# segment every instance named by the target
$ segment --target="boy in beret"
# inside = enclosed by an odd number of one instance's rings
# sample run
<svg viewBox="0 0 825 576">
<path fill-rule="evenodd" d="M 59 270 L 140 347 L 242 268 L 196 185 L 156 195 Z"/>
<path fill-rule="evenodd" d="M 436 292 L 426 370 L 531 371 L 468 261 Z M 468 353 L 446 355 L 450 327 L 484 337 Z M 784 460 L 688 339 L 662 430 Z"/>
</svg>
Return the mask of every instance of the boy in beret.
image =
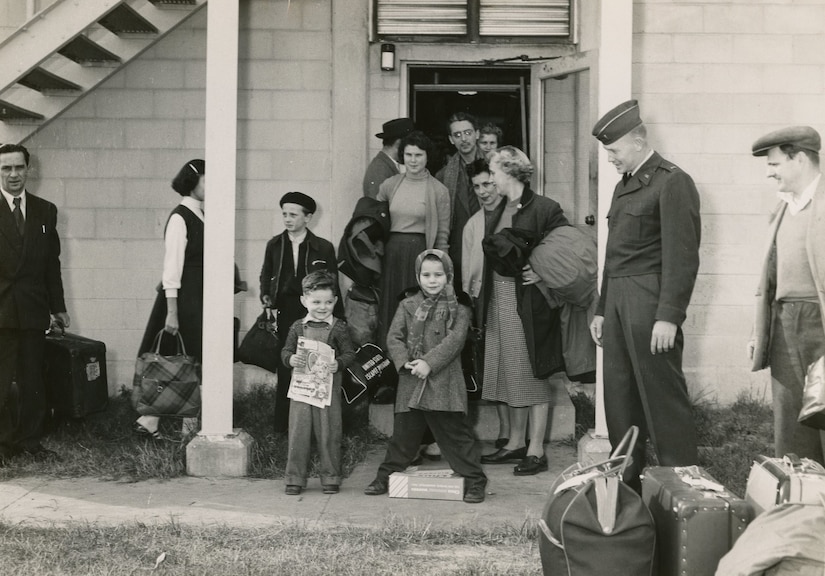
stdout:
<svg viewBox="0 0 825 576">
<path fill-rule="evenodd" d="M 639 474 L 645 465 L 645 445 L 648 437 L 662 466 L 689 466 L 697 463 L 697 444 L 690 400 L 682 367 L 683 335 L 681 329 L 696 279 L 699 263 L 700 223 L 700 199 L 692 177 L 651 149 L 636 100 L 630 100 L 611 110 L 596 123 L 592 133 L 603 145 L 622 179 L 616 186 L 608 215 L 609 225 L 600 302 L 590 328 L 593 340 L 604 349 L 604 389 L 606 420 L 611 444 L 615 447 L 631 425 L 636 425 L 642 431 L 625 474 L 625 481 L 637 490 L 641 489 Z"/>
<path fill-rule="evenodd" d="M 825 464 L 825 432 L 799 423 L 797 419 L 800 412 L 807 367 L 825 354 L 825 231 L 821 223 L 825 218 L 825 184 L 822 180 L 819 157 L 821 142 L 819 132 L 808 126 L 792 126 L 769 133 L 758 139 L 752 146 L 752 155 L 766 158 L 768 178 L 776 180 L 779 202 L 772 215 L 769 231 L 770 244 L 762 262 L 753 335 L 748 350 L 754 372 L 770 367 L 774 418 L 775 454 L 779 458 L 790 452 Z"/>
<path fill-rule="evenodd" d="M 316 203 L 309 195 L 294 191 L 285 194 L 280 201 L 285 231 L 271 239 L 267 244 L 260 277 L 260 290 L 262 305 L 275 309 L 277 316 L 277 326 L 280 343 L 284 342 L 290 327 L 295 321 L 306 316 L 307 311 L 301 302 L 303 279 L 308 273 L 319 270 L 327 270 L 337 279 L 337 266 L 334 248 L 330 242 L 313 234 L 307 227 L 316 211 Z M 276 389 L 275 432 L 287 432 L 290 400 L 286 397 L 290 378 L 290 369 L 281 365 L 277 370 L 278 384 Z M 335 309 L 335 316 L 343 317 L 340 298 Z"/>
</svg>

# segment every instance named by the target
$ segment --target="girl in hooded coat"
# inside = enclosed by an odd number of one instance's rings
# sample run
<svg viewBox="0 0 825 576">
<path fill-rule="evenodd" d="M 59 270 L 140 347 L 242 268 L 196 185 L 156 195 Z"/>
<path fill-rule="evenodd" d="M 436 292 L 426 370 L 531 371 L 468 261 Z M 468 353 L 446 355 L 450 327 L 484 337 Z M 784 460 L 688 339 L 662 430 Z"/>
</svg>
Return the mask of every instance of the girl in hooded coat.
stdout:
<svg viewBox="0 0 825 576">
<path fill-rule="evenodd" d="M 466 417 L 468 403 L 460 356 L 470 324 L 471 315 L 469 302 L 459 302 L 453 287 L 453 263 L 444 251 L 429 248 L 417 256 L 415 266 L 419 289 L 408 295 L 398 306 L 387 336 L 388 353 L 399 373 L 393 432 L 384 461 L 379 467 L 376 478 L 364 491 L 368 496 L 387 493 L 390 473 L 404 471 L 417 455 L 425 428 L 429 426 L 450 467 L 465 479 L 464 502 L 477 503 L 484 501 L 487 480 L 480 463 L 480 449 Z"/>
</svg>

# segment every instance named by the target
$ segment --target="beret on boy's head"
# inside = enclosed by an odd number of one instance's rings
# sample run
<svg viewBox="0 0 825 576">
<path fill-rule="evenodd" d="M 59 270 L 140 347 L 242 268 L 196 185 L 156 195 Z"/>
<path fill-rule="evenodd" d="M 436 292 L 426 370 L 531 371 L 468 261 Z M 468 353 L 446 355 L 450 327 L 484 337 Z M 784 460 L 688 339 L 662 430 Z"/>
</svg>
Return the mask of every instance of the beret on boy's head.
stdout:
<svg viewBox="0 0 825 576">
<path fill-rule="evenodd" d="M 612 144 L 628 133 L 633 129 L 642 124 L 642 120 L 640 116 L 638 101 L 634 99 L 625 102 L 617 106 L 605 114 L 594 126 L 591 134 L 606 146 Z"/>
<path fill-rule="evenodd" d="M 172 181 L 172 188 L 182 196 L 186 196 L 190 195 L 200 181 L 201 176 L 205 175 L 205 161 L 201 159 L 194 159 L 184 164 Z"/>
<path fill-rule="evenodd" d="M 755 156 L 766 156 L 771 148 L 784 145 L 791 145 L 818 153 L 821 148 L 821 139 L 819 133 L 811 127 L 807 126 L 791 126 L 771 132 L 757 139 L 752 146 L 752 154 Z"/>
<path fill-rule="evenodd" d="M 280 203 L 281 208 L 286 203 L 291 203 L 300 205 L 309 213 L 315 213 L 317 206 L 315 201 L 309 196 L 303 193 L 296 191 L 292 191 L 287 193 L 281 198 Z"/>
</svg>

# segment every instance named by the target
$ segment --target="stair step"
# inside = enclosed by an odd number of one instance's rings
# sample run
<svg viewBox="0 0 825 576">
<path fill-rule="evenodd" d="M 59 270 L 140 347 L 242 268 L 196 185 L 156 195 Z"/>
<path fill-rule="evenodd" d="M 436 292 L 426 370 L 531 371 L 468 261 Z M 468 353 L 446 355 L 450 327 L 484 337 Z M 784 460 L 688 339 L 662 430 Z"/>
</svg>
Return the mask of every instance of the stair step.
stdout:
<svg viewBox="0 0 825 576">
<path fill-rule="evenodd" d="M 121 36 L 127 34 L 157 34 L 159 29 L 147 20 L 129 5 L 124 3 L 119 5 L 98 21 L 99 24 L 115 34 Z"/>
<path fill-rule="evenodd" d="M 82 88 L 76 84 L 60 77 L 42 68 L 38 67 L 33 69 L 18 81 L 18 83 L 28 88 L 42 92 L 60 91 L 77 92 L 82 91 Z"/>
<path fill-rule="evenodd" d="M 58 50 L 58 53 L 82 65 L 111 64 L 120 64 L 121 58 L 102 47 L 85 36 L 81 35 L 76 37 L 62 48 Z"/>
<path fill-rule="evenodd" d="M 6 122 L 11 121 L 39 121 L 45 119 L 42 115 L 14 105 L 0 99 L 0 121 Z"/>
<path fill-rule="evenodd" d="M 192 6 L 196 4 L 196 0 L 149 0 L 152 4 L 159 8 L 170 7 L 183 7 Z"/>
</svg>

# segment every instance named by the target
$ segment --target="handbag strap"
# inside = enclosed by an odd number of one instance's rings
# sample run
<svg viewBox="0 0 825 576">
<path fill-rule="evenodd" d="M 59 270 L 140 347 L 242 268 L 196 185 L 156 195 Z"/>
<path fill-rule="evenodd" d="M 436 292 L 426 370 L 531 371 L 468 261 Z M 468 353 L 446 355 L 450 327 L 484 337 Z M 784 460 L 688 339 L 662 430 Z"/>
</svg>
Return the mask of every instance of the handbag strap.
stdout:
<svg viewBox="0 0 825 576">
<path fill-rule="evenodd" d="M 163 335 L 166 331 L 165 328 L 159 331 L 155 337 L 153 343 L 152 349 L 155 354 L 159 354 L 160 350 L 161 340 Z M 179 330 L 175 335 L 177 342 L 177 352 L 179 356 L 182 353 L 186 357 L 187 355 L 184 342 L 181 334 Z"/>
</svg>

